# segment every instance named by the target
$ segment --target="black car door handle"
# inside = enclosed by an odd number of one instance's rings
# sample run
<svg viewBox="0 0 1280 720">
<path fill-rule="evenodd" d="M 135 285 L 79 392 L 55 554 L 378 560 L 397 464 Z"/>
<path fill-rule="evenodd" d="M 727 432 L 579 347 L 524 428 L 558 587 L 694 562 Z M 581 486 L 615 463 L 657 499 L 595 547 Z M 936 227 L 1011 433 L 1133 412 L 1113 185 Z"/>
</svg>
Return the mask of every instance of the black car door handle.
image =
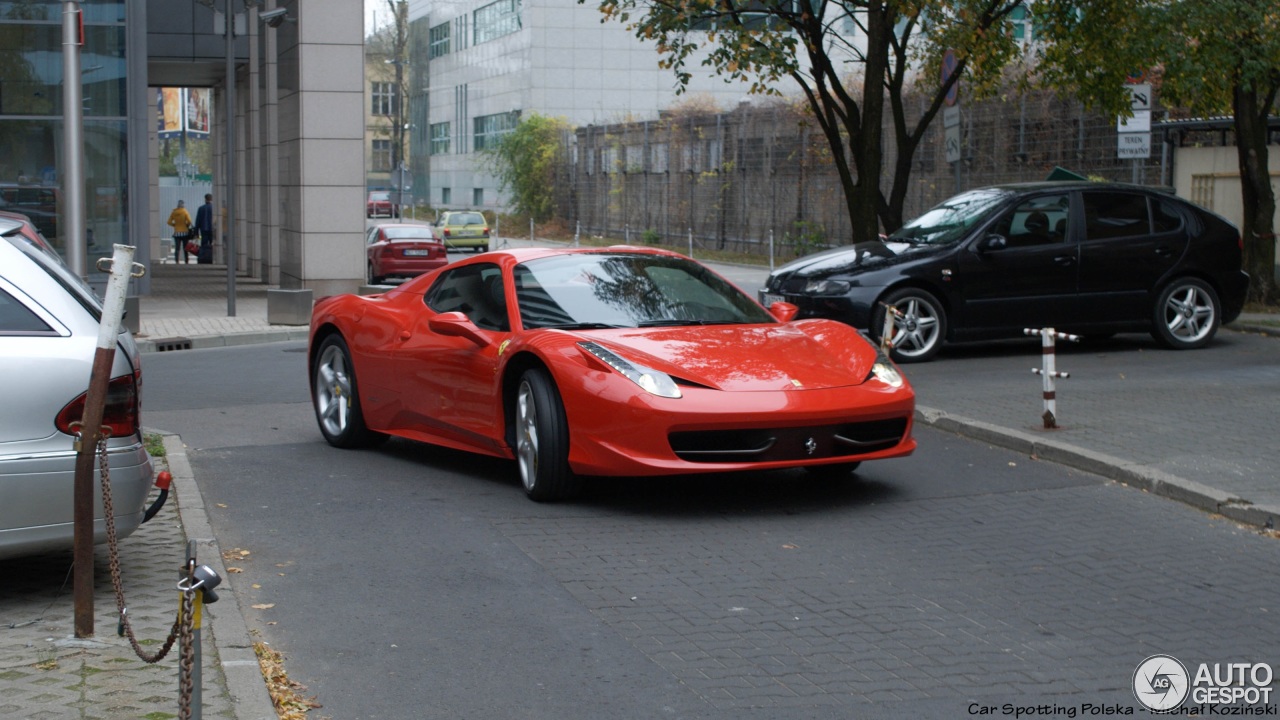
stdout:
<svg viewBox="0 0 1280 720">
<path fill-rule="evenodd" d="M 1055 256 L 1053 261 L 1055 265 L 1064 267 L 1073 265 L 1075 262 L 1075 256 Z"/>
<path fill-rule="evenodd" d="M 1172 255 L 1172 250 L 1167 246 L 1160 246 L 1155 249 L 1155 254 L 1161 257 L 1168 257 Z"/>
</svg>

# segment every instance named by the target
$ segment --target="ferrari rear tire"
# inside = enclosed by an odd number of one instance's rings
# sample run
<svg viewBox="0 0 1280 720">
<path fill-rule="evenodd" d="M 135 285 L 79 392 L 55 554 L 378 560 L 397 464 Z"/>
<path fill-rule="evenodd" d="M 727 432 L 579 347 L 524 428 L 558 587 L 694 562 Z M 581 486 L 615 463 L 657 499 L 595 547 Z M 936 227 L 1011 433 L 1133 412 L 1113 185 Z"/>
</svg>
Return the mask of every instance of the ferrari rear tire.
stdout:
<svg viewBox="0 0 1280 720">
<path fill-rule="evenodd" d="M 569 431 L 563 404 L 555 384 L 546 371 L 540 368 L 533 368 L 524 372 L 518 386 L 515 401 L 516 458 L 522 483 L 527 496 L 534 501 L 544 502 L 568 499 L 580 490 L 580 480 L 573 473 L 568 465 Z"/>
<path fill-rule="evenodd" d="M 890 357 L 896 362 L 901 364 L 931 360 L 940 350 L 947 333 L 947 323 L 945 311 L 940 301 L 930 292 L 917 288 L 906 287 L 893 291 L 883 298 L 883 303 L 896 308 L 904 316 L 895 321 L 895 329 Z M 883 331 L 886 310 L 878 304 L 873 313 L 872 335 L 878 340 Z"/>
<path fill-rule="evenodd" d="M 1153 336 L 1164 345 L 1173 349 L 1191 349 L 1204 347 L 1210 343 L 1217 331 L 1221 316 L 1219 299 L 1212 287 L 1198 279 L 1186 277 L 1173 281 L 1160 293 L 1154 308 L 1154 325 Z"/>
<path fill-rule="evenodd" d="M 375 445 L 387 439 L 385 434 L 369 430 L 363 419 L 356 378 L 348 346 L 340 335 L 333 334 L 322 342 L 312 370 L 313 390 L 313 404 L 320 430 L 329 444 L 341 448 L 355 448 Z"/>
</svg>

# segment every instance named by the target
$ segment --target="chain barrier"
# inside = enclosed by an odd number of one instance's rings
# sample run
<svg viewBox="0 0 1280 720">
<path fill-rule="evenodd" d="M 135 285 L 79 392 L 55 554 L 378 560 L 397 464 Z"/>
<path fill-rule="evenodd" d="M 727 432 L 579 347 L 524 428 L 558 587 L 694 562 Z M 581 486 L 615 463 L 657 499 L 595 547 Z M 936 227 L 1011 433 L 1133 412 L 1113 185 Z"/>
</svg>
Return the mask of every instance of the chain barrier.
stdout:
<svg viewBox="0 0 1280 720">
<path fill-rule="evenodd" d="M 148 664 L 154 664 L 165 658 L 176 640 L 180 640 L 179 677 L 179 717 L 183 720 L 190 720 L 194 685 L 193 680 L 195 651 L 193 637 L 195 593 L 199 591 L 199 583 L 194 582 L 195 560 L 193 556 L 187 560 L 185 586 L 179 582 L 182 598 L 179 613 L 162 647 L 154 654 L 148 654 L 138 643 L 127 612 L 122 581 L 113 504 L 110 487 L 107 441 L 110 434 L 108 429 L 103 427 L 97 447 L 111 576 L 119 616 L 118 633 L 127 637 L 136 655 Z"/>
</svg>

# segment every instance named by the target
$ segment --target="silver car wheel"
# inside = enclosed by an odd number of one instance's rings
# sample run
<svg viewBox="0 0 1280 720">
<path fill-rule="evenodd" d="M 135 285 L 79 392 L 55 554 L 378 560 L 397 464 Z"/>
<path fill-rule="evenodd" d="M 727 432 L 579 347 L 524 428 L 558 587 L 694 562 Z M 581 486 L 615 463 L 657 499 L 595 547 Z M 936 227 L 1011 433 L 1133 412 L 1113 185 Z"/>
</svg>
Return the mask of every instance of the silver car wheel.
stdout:
<svg viewBox="0 0 1280 720">
<path fill-rule="evenodd" d="M 333 345 L 325 348 L 317 364 L 315 383 L 315 398 L 318 418 L 326 431 L 332 437 L 341 436 L 346 430 L 350 421 L 350 406 L 353 393 L 345 354 L 339 346 Z"/>
<path fill-rule="evenodd" d="M 904 317 L 896 322 L 893 347 L 897 353 L 904 357 L 910 358 L 923 355 L 932 351 L 939 340 L 941 326 L 936 308 L 917 297 L 908 297 L 897 306 Z"/>
<path fill-rule="evenodd" d="M 1180 343 L 1191 344 L 1201 341 L 1215 329 L 1215 306 L 1212 298 L 1199 285 L 1189 284 L 1169 294 L 1164 309 L 1164 322 L 1170 336 Z"/>
<path fill-rule="evenodd" d="M 526 380 L 521 383 L 518 391 L 516 405 L 516 430 L 517 456 L 522 483 L 527 493 L 531 492 L 536 484 L 538 467 L 538 431 L 536 415 L 536 407 L 532 389 Z"/>
</svg>

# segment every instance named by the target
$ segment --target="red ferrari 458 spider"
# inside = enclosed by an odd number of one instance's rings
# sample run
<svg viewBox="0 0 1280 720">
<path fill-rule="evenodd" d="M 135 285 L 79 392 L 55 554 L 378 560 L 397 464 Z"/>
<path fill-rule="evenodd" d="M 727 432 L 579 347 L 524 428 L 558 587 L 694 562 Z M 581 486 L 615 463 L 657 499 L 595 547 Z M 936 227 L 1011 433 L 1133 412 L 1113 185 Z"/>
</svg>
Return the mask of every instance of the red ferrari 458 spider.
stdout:
<svg viewBox="0 0 1280 720">
<path fill-rule="evenodd" d="M 515 460 L 526 494 L 539 501 L 569 498 L 580 488 L 583 476 L 635 476 L 805 467 L 822 473 L 848 473 L 862 461 L 911 454 L 914 392 L 890 360 L 848 325 L 825 319 L 792 320 L 796 306 L 779 302 L 768 310 L 713 271 L 679 254 L 647 248 L 616 247 L 604 249 L 523 249 L 493 252 L 461 260 L 379 295 L 326 297 L 315 305 L 310 331 L 309 364 L 313 402 L 321 432 L 331 445 L 347 448 L 371 445 L 394 436 Z"/>
</svg>

